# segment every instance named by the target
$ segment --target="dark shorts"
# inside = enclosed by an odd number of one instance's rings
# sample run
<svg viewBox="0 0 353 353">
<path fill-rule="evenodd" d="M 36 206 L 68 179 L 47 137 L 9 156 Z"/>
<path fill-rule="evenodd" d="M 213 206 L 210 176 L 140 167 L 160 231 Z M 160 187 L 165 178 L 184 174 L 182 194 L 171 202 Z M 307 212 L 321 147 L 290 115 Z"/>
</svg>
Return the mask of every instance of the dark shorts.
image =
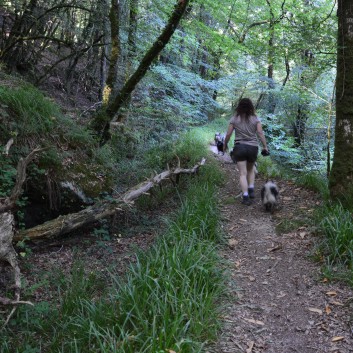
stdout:
<svg viewBox="0 0 353 353">
<path fill-rule="evenodd" d="M 251 162 L 249 163 L 254 163 L 257 159 L 258 152 L 258 148 L 259 147 L 250 145 L 244 144 L 235 144 L 231 155 L 233 162 L 244 161 Z"/>
</svg>

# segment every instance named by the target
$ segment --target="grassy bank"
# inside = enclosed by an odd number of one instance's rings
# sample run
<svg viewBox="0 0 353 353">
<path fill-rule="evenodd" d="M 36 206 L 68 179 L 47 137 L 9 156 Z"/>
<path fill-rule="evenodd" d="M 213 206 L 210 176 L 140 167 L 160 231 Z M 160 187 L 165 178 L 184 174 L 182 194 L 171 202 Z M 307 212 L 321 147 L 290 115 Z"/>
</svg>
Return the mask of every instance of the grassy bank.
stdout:
<svg viewBox="0 0 353 353">
<path fill-rule="evenodd" d="M 223 291 L 223 275 L 219 269 L 219 259 L 217 255 L 217 245 L 221 239 L 219 228 L 219 215 L 216 197 L 216 191 L 222 177 L 218 169 L 209 162 L 200 171 L 198 176 L 184 181 L 184 190 L 180 190 L 180 209 L 170 216 L 167 222 L 166 231 L 159 235 L 157 240 L 147 252 L 136 251 L 136 261 L 130 265 L 123 278 L 112 271 L 110 278 L 101 278 L 95 273 L 86 273 L 84 263 L 76 262 L 69 276 L 61 274 L 59 270 L 47 276 L 48 286 L 56 286 L 56 291 L 52 293 L 53 301 L 36 303 L 34 307 L 20 306 L 14 316 L 1 334 L 0 342 L 1 352 L 35 353 L 40 352 L 97 352 L 101 353 L 114 352 L 201 352 L 204 346 L 215 338 L 218 326 L 218 301 Z M 189 160 L 191 165 L 207 154 L 207 138 L 211 130 L 202 129 L 185 135 L 183 139 L 173 147 L 179 159 Z M 31 299 L 30 295 L 24 299 Z"/>
<path fill-rule="evenodd" d="M 343 206 L 340 202 L 331 201 L 329 193 L 328 181 L 324 173 L 320 173 L 316 171 L 309 173 L 302 173 L 293 179 L 297 184 L 313 191 L 319 194 L 322 201 L 322 205 L 317 207 L 313 216 L 307 219 L 317 234 L 317 243 L 314 250 L 314 258 L 322 263 L 322 272 L 325 277 L 331 280 L 342 280 L 353 286 L 353 228 L 352 203 L 348 199 Z M 296 223 L 294 222 L 294 228 Z"/>
<path fill-rule="evenodd" d="M 330 200 L 327 178 L 322 174 L 316 172 L 304 174 L 297 179 L 297 183 L 319 193 L 323 201 L 321 206 L 317 208 L 312 220 L 314 226 L 319 236 L 319 240 L 316 249 L 316 258 L 320 260 L 323 264 L 323 275 L 327 278 L 332 280 L 339 279 L 353 285 L 353 230 L 352 203 L 348 199 L 344 206 L 341 203 Z"/>
</svg>

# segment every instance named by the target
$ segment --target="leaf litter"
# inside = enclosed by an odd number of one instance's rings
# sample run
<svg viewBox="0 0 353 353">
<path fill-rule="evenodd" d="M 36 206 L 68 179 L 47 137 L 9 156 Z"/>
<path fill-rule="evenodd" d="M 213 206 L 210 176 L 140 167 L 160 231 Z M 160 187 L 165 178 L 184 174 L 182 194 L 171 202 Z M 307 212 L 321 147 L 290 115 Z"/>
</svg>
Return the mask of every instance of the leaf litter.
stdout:
<svg viewBox="0 0 353 353">
<path fill-rule="evenodd" d="M 224 309 L 227 319 L 223 321 L 218 341 L 205 352 L 212 353 L 289 353 L 293 352 L 308 353 L 353 353 L 353 304 L 349 304 L 352 296 L 352 289 L 341 283 L 332 282 L 328 279 L 321 276 L 320 265 L 310 258 L 316 240 L 305 220 L 320 202 L 315 193 L 297 186 L 291 181 L 275 180 L 280 189 L 281 199 L 280 206 L 273 215 L 264 212 L 260 199 L 260 190 L 266 180 L 258 175 L 255 182 L 256 199 L 251 206 L 242 205 L 239 198 L 235 198 L 239 193 L 238 175 L 234 164 L 229 163 L 226 155 L 217 157 L 226 174 L 227 181 L 220 195 L 221 199 L 229 199 L 234 196 L 234 202 L 221 211 L 229 218 L 222 226 L 230 231 L 226 234 L 228 245 L 221 252 L 222 257 L 230 263 L 229 294 L 224 300 Z M 284 226 L 292 221 L 294 228 L 288 229 Z M 276 227 L 283 230 L 276 232 Z"/>
</svg>

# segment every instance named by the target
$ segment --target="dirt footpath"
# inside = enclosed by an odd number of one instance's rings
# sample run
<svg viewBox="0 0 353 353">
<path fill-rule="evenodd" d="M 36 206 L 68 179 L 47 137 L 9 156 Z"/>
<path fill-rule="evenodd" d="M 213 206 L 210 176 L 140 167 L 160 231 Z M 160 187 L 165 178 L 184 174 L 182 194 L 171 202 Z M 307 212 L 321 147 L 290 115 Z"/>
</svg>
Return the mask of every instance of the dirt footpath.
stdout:
<svg viewBox="0 0 353 353">
<path fill-rule="evenodd" d="M 281 353 L 320 353 L 329 352 L 344 353 L 353 352 L 353 296 L 352 289 L 342 284 L 331 283 L 321 275 L 320 268 L 321 264 L 313 260 L 314 246 L 318 239 L 311 231 L 305 220 L 319 203 L 316 195 L 287 181 L 277 181 L 280 191 L 280 208 L 274 215 L 264 212 L 260 199 L 260 190 L 265 181 L 258 175 L 255 183 L 256 199 L 252 206 L 241 205 L 241 197 L 235 198 L 240 192 L 236 167 L 227 156 L 217 156 L 227 175 L 227 182 L 219 195 L 223 202 L 222 210 L 223 226 L 228 243 L 221 254 L 229 263 L 230 279 L 228 285 L 230 294 L 224 308 L 222 331 L 216 346 L 208 352 Z M 283 231 L 276 233 L 276 228 Z"/>
</svg>

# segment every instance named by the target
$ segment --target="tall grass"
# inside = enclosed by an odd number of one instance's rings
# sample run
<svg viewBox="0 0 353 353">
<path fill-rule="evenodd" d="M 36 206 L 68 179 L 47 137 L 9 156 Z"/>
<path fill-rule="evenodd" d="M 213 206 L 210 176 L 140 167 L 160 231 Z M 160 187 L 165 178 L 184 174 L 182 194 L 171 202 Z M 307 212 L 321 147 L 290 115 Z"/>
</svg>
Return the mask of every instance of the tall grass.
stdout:
<svg viewBox="0 0 353 353">
<path fill-rule="evenodd" d="M 220 171 L 212 165 L 207 165 L 200 170 L 200 175 L 191 183 L 188 192 L 181 194 L 181 208 L 167 221 L 167 230 L 147 252 L 137 251 L 135 263 L 131 264 L 124 278 L 114 273 L 104 282 L 92 274 L 87 276 L 81 264 L 73 268 L 71 275 L 67 276 L 61 275 L 52 281 L 51 285 L 57 284 L 57 303 L 46 303 L 42 306 L 37 305 L 33 308 L 21 306 L 9 324 L 2 332 L 0 339 L 0 351 L 4 353 L 11 352 L 31 353 L 42 352 L 82 352 L 117 353 L 121 352 L 158 353 L 173 351 L 180 352 L 201 352 L 208 343 L 215 339 L 218 326 L 218 302 L 224 290 L 223 275 L 218 266 L 220 261 L 217 254 L 217 243 L 222 239 L 219 230 L 219 214 L 216 197 L 217 184 L 222 180 Z M 180 151 L 185 151 L 185 157 L 197 160 L 207 153 L 207 145 L 200 143 L 199 155 L 187 157 L 187 147 L 180 145 Z"/>
<path fill-rule="evenodd" d="M 25 134 L 42 133 L 48 133 L 56 124 L 56 120 L 60 113 L 58 106 L 45 97 L 39 90 L 28 84 L 28 85 L 21 86 L 16 89 L 9 87 L 0 87 L 0 101 L 8 107 L 9 111 L 11 111 L 16 122 L 15 130 L 19 130 L 18 132 Z"/>
<path fill-rule="evenodd" d="M 353 219 L 351 206 L 353 203 L 347 199 L 345 203 L 337 202 L 330 200 L 328 181 L 324 174 L 315 171 L 308 173 L 303 173 L 295 178 L 296 183 L 318 193 L 321 197 L 323 201 L 322 206 L 316 208 L 314 215 L 311 220 L 320 236 L 320 240 L 315 249 L 315 257 L 323 261 L 323 274 L 327 277 L 334 279 L 341 279 L 353 285 Z"/>
<path fill-rule="evenodd" d="M 353 223 L 352 210 L 346 207 L 353 204 L 348 202 L 345 204 L 330 200 L 327 177 L 317 172 L 312 172 L 303 174 L 296 178 L 296 183 L 314 191 L 319 193 L 324 202 L 322 206 L 316 209 L 314 216 L 313 221 L 321 237 L 321 239 L 316 249 L 318 257 L 324 260 L 324 266 L 323 271 L 326 276 L 333 278 L 340 278 L 353 284 Z"/>
<path fill-rule="evenodd" d="M 0 103 L 3 109 L 2 113 L 12 117 L 0 128 L 5 135 L 17 134 L 20 139 L 37 137 L 41 136 L 42 140 L 45 135 L 49 139 L 59 140 L 64 136 L 65 142 L 69 141 L 72 146 L 86 147 L 96 144 L 91 134 L 87 129 L 74 122 L 72 118 L 64 116 L 57 104 L 47 97 L 39 90 L 30 84 L 18 85 L 18 87 L 4 86 L 0 87 Z"/>
<path fill-rule="evenodd" d="M 303 186 L 307 187 L 307 188 L 319 193 L 324 200 L 328 200 L 329 198 L 328 180 L 325 176 L 316 172 L 313 172 L 309 173 L 305 173 L 296 178 L 296 183 Z"/>
<path fill-rule="evenodd" d="M 330 197 L 327 178 L 321 173 L 315 172 L 303 173 L 295 178 L 296 183 L 314 191 L 320 195 L 323 201 L 322 206 L 316 208 L 312 221 L 320 236 L 319 242 L 315 249 L 315 257 L 324 263 L 323 268 L 323 274 L 327 277 L 343 280 L 353 284 L 353 221 L 352 212 L 342 203 L 330 200 Z"/>
<path fill-rule="evenodd" d="M 320 249 L 326 260 L 326 271 L 330 269 L 336 271 L 339 267 L 340 271 L 340 277 L 342 277 L 342 271 L 346 272 L 345 276 L 353 285 L 353 219 L 352 212 L 343 207 L 341 203 L 328 203 L 316 212 L 316 218 L 320 233 L 324 234 L 324 237 L 320 245 Z"/>
<path fill-rule="evenodd" d="M 227 128 L 227 123 L 224 119 L 219 119 L 206 126 L 184 132 L 177 141 L 171 141 L 157 147 L 151 148 L 145 155 L 145 162 L 147 167 L 154 168 L 158 167 L 163 168 L 173 160 L 175 164 L 180 161 L 182 165 L 195 163 L 201 160 L 201 158 L 206 156 L 209 144 L 214 138 L 215 131 L 220 131 Z"/>
</svg>

